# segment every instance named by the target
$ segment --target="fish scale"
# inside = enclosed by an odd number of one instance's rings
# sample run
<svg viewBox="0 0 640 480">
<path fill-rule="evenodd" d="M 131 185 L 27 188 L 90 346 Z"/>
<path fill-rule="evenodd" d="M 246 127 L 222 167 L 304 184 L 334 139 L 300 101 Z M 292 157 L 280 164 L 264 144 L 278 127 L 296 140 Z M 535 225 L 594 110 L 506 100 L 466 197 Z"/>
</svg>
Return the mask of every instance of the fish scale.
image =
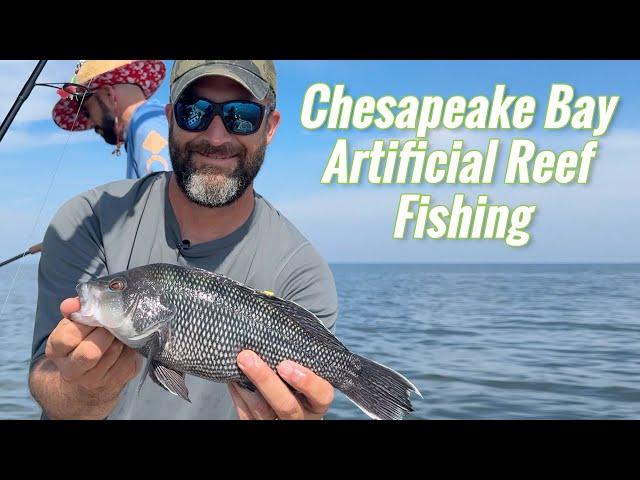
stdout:
<svg viewBox="0 0 640 480">
<path fill-rule="evenodd" d="M 252 290 L 238 291 L 236 284 L 208 275 L 198 276 L 190 281 L 195 287 L 183 288 L 186 281 L 185 274 L 176 268 L 172 269 L 153 269 L 153 279 L 161 285 L 170 302 L 179 305 L 176 316 L 171 322 L 171 338 L 176 340 L 168 342 L 157 357 L 163 364 L 176 369 L 187 370 L 191 373 L 206 378 L 226 378 L 247 380 L 236 364 L 237 354 L 244 349 L 259 351 L 267 364 L 274 368 L 285 358 L 303 362 L 317 368 L 322 365 L 314 359 L 322 360 L 328 357 L 317 344 L 307 344 L 309 338 L 301 327 L 286 316 L 272 308 L 271 316 L 267 316 L 268 310 Z M 343 360 L 340 365 L 333 368 L 324 369 L 323 373 L 338 382 L 340 367 L 348 363 Z M 347 357 L 349 352 L 337 352 L 337 356 Z M 305 359 L 304 353 L 311 353 L 310 359 Z M 203 291 L 208 292 L 208 296 L 198 295 Z M 203 335 L 195 333 L 201 328 Z M 256 308 L 250 308 L 253 303 L 257 303 Z M 247 328 L 240 328 L 241 321 Z M 211 338 L 217 339 L 213 344 Z"/>
<path fill-rule="evenodd" d="M 186 373 L 217 382 L 237 382 L 246 388 L 254 388 L 237 364 L 237 356 L 243 350 L 253 350 L 274 370 L 286 358 L 308 368 L 340 390 L 361 409 L 373 418 L 398 419 L 413 410 L 409 397 L 410 392 L 420 393 L 414 385 L 397 372 L 349 351 L 312 313 L 295 303 L 250 288 L 222 275 L 196 268 L 165 264 L 153 264 L 104 277 L 78 286 L 82 309 L 72 320 L 81 322 L 97 312 L 90 320 L 100 322 L 122 341 L 149 358 L 148 371 L 152 380 L 170 392 L 189 400 L 184 377 Z"/>
</svg>

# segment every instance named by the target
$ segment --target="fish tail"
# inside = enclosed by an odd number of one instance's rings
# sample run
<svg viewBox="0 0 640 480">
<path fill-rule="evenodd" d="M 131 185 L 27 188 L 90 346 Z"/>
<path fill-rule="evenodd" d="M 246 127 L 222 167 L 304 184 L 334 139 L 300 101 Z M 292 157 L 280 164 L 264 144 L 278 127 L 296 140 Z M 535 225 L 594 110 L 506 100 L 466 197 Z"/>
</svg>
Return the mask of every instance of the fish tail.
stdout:
<svg viewBox="0 0 640 480">
<path fill-rule="evenodd" d="M 408 413 L 414 411 L 409 398 L 410 392 L 414 392 L 422 398 L 421 393 L 410 381 L 400 374 L 385 366 L 360 356 L 353 354 L 353 365 L 359 365 L 357 372 L 351 379 L 350 385 L 340 389 L 346 396 L 365 413 L 372 418 L 382 420 L 400 420 Z"/>
</svg>

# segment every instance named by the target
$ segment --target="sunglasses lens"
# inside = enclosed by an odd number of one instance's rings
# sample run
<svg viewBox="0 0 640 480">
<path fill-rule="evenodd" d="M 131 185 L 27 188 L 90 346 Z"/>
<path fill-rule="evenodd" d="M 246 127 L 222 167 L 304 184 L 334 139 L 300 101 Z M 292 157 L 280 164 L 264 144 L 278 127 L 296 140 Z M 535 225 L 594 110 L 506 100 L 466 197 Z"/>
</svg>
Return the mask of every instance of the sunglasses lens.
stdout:
<svg viewBox="0 0 640 480">
<path fill-rule="evenodd" d="M 213 105 L 205 100 L 200 99 L 192 102 L 187 100 L 185 101 L 177 101 L 175 110 L 176 116 L 176 121 L 179 127 L 188 131 L 201 131 L 207 128 L 213 115 Z"/>
<path fill-rule="evenodd" d="M 77 84 L 65 83 L 62 88 L 65 92 L 76 95 L 84 93 L 88 91 L 88 88 L 82 85 Z"/>
<path fill-rule="evenodd" d="M 62 88 L 65 92 L 71 95 L 71 98 L 77 102 L 80 103 L 89 99 L 93 94 L 89 87 L 77 84 L 65 83 Z"/>
<path fill-rule="evenodd" d="M 246 135 L 256 132 L 260 126 L 262 118 L 262 108 L 257 104 L 249 102 L 238 101 L 224 104 L 222 114 L 223 121 L 227 129 L 235 134 Z"/>
</svg>

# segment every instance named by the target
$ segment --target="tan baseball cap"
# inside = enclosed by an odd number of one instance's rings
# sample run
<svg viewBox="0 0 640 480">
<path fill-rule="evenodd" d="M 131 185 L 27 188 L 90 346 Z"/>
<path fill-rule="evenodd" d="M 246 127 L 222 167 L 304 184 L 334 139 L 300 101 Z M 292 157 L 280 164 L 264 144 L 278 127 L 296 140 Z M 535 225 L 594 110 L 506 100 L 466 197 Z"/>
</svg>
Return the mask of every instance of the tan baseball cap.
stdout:
<svg viewBox="0 0 640 480">
<path fill-rule="evenodd" d="M 256 98 L 260 100 L 264 99 L 270 88 L 276 93 L 276 73 L 274 63 L 270 60 L 176 60 L 171 71 L 170 82 L 170 94 L 171 102 L 175 103 L 187 86 L 197 79 L 207 76 L 222 76 L 230 78 L 238 82 Z"/>
</svg>

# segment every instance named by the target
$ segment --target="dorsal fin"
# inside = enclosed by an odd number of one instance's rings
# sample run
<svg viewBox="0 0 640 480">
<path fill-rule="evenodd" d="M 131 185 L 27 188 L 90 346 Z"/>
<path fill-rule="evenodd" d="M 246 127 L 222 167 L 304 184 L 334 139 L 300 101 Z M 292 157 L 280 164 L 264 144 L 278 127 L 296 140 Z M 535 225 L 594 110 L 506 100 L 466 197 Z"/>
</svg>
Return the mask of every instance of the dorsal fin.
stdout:
<svg viewBox="0 0 640 480">
<path fill-rule="evenodd" d="M 309 333 L 316 336 L 331 346 L 342 349 L 347 349 L 324 325 L 314 314 L 294 302 L 286 300 L 276 296 L 255 290 L 250 289 L 252 294 L 256 296 L 273 307 L 282 312 L 289 317 L 294 319 Z"/>
</svg>

